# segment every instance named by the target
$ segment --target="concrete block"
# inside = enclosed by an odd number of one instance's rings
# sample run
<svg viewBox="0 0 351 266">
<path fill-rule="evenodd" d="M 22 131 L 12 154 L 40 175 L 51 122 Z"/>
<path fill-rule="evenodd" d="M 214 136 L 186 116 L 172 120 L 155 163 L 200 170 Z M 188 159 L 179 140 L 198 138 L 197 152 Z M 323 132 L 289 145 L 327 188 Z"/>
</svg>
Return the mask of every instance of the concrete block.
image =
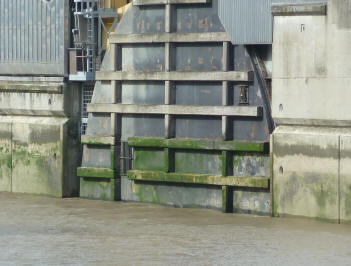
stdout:
<svg viewBox="0 0 351 266">
<path fill-rule="evenodd" d="M 351 81 L 351 77 L 342 79 L 336 78 L 305 78 L 283 79 L 273 79 L 273 91 L 272 110 L 273 116 L 277 123 L 282 124 L 315 125 L 342 126 L 351 126 L 351 107 L 349 103 L 351 92 L 348 88 Z"/>
<path fill-rule="evenodd" d="M 0 114 L 15 115 L 48 115 L 63 116 L 65 115 L 64 102 L 64 94 L 31 93 L 10 92 L 0 92 Z"/>
<path fill-rule="evenodd" d="M 307 130 L 300 130 L 296 127 L 288 129 L 280 126 L 273 135 L 273 191 L 274 195 L 273 204 L 273 212 L 275 216 L 290 215 L 338 220 L 339 216 L 338 210 L 339 204 L 338 199 L 339 195 L 338 190 L 339 143 L 339 136 L 335 134 L 319 132 L 315 132 Z"/>
<path fill-rule="evenodd" d="M 75 120 L 71 120 L 64 118 L 40 117 L 4 116 L 0 116 L 0 161 L 3 161 L 0 166 L 0 191 L 9 191 L 23 193 L 40 194 L 58 197 L 69 196 L 78 196 L 79 184 L 76 174 L 76 170 L 78 162 L 78 156 L 80 147 L 78 137 L 78 126 Z"/>
<path fill-rule="evenodd" d="M 272 76 L 273 80 L 272 112 L 275 119 L 279 124 L 285 124 L 329 126 L 351 126 L 350 106 L 348 100 L 351 96 L 349 86 L 351 79 L 351 53 L 349 46 L 351 39 L 351 19 L 349 15 L 351 7 L 351 1 L 328 0 L 328 16 L 279 16 L 274 18 L 273 68 Z"/>
<path fill-rule="evenodd" d="M 12 191 L 17 192 L 49 195 L 58 197 L 62 196 L 62 149 L 60 135 L 60 125 L 42 125 L 13 123 L 13 148 Z"/>
<path fill-rule="evenodd" d="M 296 16 L 288 17 L 274 17 L 274 27 L 273 58 L 273 78 L 288 78 L 317 77 L 325 77 L 327 73 L 327 63 L 326 59 L 327 51 L 327 45 L 326 41 L 327 33 L 326 28 L 327 22 L 325 16 Z"/>
<path fill-rule="evenodd" d="M 12 158 L 12 148 L 11 139 L 12 135 L 11 130 L 11 124 L 9 123 L 0 123 L 0 191 L 12 192 L 11 191 L 11 180 Z"/>
</svg>

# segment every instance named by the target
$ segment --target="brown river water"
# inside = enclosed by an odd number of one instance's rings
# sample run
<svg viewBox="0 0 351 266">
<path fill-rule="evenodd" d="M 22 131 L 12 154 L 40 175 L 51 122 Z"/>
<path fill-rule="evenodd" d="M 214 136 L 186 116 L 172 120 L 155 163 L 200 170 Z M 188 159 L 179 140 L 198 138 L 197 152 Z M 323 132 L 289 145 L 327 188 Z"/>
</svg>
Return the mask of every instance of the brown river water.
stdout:
<svg viewBox="0 0 351 266">
<path fill-rule="evenodd" d="M 304 219 L 276 218 L 229 214 L 223 214 L 217 210 L 197 209 L 179 209 L 162 206 L 138 203 L 107 202 L 77 199 L 58 199 L 18 194 L 0 193 L 0 265 L 351 265 L 351 225 L 341 225 Z"/>
</svg>

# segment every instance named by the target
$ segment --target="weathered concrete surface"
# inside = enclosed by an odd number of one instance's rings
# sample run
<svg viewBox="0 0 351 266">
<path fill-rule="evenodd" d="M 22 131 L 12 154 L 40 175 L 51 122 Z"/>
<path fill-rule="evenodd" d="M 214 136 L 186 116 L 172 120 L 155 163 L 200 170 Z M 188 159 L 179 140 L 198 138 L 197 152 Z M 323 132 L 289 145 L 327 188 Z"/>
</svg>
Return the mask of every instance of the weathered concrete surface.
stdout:
<svg viewBox="0 0 351 266">
<path fill-rule="evenodd" d="M 273 97 L 272 108 L 273 116 L 280 124 L 337 125 L 351 125 L 351 111 L 349 103 L 350 93 L 349 86 L 351 79 L 351 53 L 349 47 L 351 40 L 351 19 L 349 15 L 351 8 L 351 1 L 329 0 L 328 5 L 328 16 L 295 16 L 291 17 L 281 16 L 275 16 L 274 21 L 273 67 Z"/>
<path fill-rule="evenodd" d="M 13 148 L 12 159 L 12 192 L 18 192 L 44 194 L 55 196 L 62 196 L 62 170 L 61 166 L 62 156 L 62 150 L 60 140 L 60 124 L 48 124 L 44 125 L 32 124 L 17 124 L 13 124 L 12 131 L 13 136 L 12 141 Z"/>
<path fill-rule="evenodd" d="M 351 136 L 341 136 L 340 139 L 340 219 L 343 221 L 351 221 Z"/>
<path fill-rule="evenodd" d="M 338 136 L 328 133 L 322 134 L 319 132 L 313 133 L 307 129 L 293 132 L 289 131 L 290 128 L 284 130 L 284 127 L 279 127 L 274 134 L 273 157 L 274 165 L 273 169 L 274 215 L 278 216 L 286 214 L 338 220 L 339 216 L 338 209 L 339 205 L 338 200 L 339 191 L 338 193 L 339 141 Z"/>
<path fill-rule="evenodd" d="M 11 192 L 11 181 L 12 161 L 12 145 L 11 141 L 12 135 L 11 123 L 3 123 L 1 124 L 0 125 L 0 190 L 3 191 Z"/>
<path fill-rule="evenodd" d="M 7 191 L 36 194 L 42 194 L 59 197 L 73 195 L 78 195 L 79 187 L 75 172 L 79 149 L 79 143 L 77 137 L 78 132 L 77 125 L 71 125 L 75 123 L 66 118 L 40 117 L 6 116 L 0 116 L 0 158 L 1 162 L 0 171 L 0 191 Z"/>
<path fill-rule="evenodd" d="M 114 179 L 100 179 L 84 178 L 80 178 L 80 197 L 99 200 L 112 201 L 116 200 L 115 195 L 116 197 L 116 189 L 120 188 L 119 187 L 119 182 Z"/>
<path fill-rule="evenodd" d="M 274 21 L 273 65 L 273 95 L 272 108 L 273 116 L 279 126 L 273 134 L 273 173 L 274 215 L 295 215 L 330 219 L 343 222 L 351 220 L 350 181 L 349 153 L 350 149 L 349 141 L 351 121 L 349 100 L 350 96 L 351 69 L 350 64 L 351 55 L 349 45 L 351 41 L 351 19 L 350 15 L 351 5 L 351 0 L 329 0 L 327 16 L 275 16 Z"/>
<path fill-rule="evenodd" d="M 351 170 L 350 165 L 351 143 L 351 130 L 347 128 L 331 128 L 280 126 L 275 132 L 273 138 L 274 145 L 273 146 L 273 191 L 274 195 L 273 204 L 273 211 L 275 216 L 288 215 L 294 215 L 329 219 L 342 222 L 350 222 L 351 218 L 351 204 L 350 200 L 351 186 Z"/>
<path fill-rule="evenodd" d="M 58 197 L 79 195 L 79 181 L 76 175 L 76 171 L 80 154 L 79 132 L 80 108 L 80 91 L 77 84 L 63 82 L 64 78 L 54 77 L 6 77 L 2 76 L 0 82 L 0 191 L 8 191 L 25 193 L 42 194 Z"/>
<path fill-rule="evenodd" d="M 351 265 L 350 247 L 351 243 L 351 227 L 314 221 L 293 219 L 274 219 L 267 217 L 257 217 L 242 215 L 223 214 L 217 211 L 196 209 L 178 209 L 140 203 L 107 202 L 78 199 L 59 199 L 4 193 L 0 193 L 0 265 L 7 265 L 133 265 L 331 265 Z"/>
</svg>

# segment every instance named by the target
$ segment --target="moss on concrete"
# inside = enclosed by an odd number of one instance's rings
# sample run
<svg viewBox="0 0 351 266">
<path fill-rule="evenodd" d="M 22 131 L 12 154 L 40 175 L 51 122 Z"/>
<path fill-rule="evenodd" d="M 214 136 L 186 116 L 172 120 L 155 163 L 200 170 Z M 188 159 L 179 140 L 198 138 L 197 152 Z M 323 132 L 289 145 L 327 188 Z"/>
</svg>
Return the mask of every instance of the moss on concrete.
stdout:
<svg viewBox="0 0 351 266">
<path fill-rule="evenodd" d="M 132 147 L 150 147 L 180 149 L 203 150 L 220 150 L 235 151 L 258 152 L 263 152 L 267 151 L 267 147 L 266 143 L 251 143 L 247 142 L 227 141 L 208 140 L 198 139 L 170 139 L 148 138 L 128 138 L 128 145 Z"/>
<path fill-rule="evenodd" d="M 95 168 L 81 167 L 77 169 L 77 176 L 81 177 L 90 178 L 96 178 L 111 179 L 116 178 L 116 173 L 114 170 L 106 168 Z"/>
<path fill-rule="evenodd" d="M 259 188 L 268 189 L 269 183 L 269 178 L 235 177 L 228 177 L 216 176 L 200 174 L 189 174 L 169 173 L 153 171 L 142 171 L 134 170 L 132 171 L 128 171 L 127 177 L 131 180 L 142 181 L 162 182 L 171 183 L 179 183 L 194 184 L 203 185 L 226 186 L 242 187 L 255 188 Z"/>
<path fill-rule="evenodd" d="M 13 146 L 12 163 L 12 184 L 13 192 L 40 194 L 48 195 L 58 197 L 62 197 L 62 184 L 61 145 L 59 141 L 55 143 L 39 144 L 34 143 L 25 145 L 15 143 Z"/>
<path fill-rule="evenodd" d="M 134 153 L 134 169 L 141 170 L 149 170 L 162 171 L 165 169 L 164 166 L 164 150 L 157 149 L 141 148 L 135 148 Z"/>
<path fill-rule="evenodd" d="M 12 159 L 12 154 L 10 149 L 11 147 L 11 141 L 9 140 L 4 139 L 0 139 L 0 191 L 12 192 L 11 191 L 11 179 Z"/>
</svg>

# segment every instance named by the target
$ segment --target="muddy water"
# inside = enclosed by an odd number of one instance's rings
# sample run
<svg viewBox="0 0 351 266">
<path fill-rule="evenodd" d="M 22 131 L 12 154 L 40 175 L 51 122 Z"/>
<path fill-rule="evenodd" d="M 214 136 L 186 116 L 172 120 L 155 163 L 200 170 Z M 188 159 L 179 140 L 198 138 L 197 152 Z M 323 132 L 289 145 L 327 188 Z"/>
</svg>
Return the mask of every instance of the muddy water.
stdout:
<svg viewBox="0 0 351 266">
<path fill-rule="evenodd" d="M 56 199 L 34 196 L 0 193 L 0 265 L 163 265 L 317 265 L 351 265 L 351 225 L 340 225 L 307 220 L 289 219 L 274 219 L 267 217 L 225 214 L 211 210 L 187 209 L 177 209 L 154 205 L 134 203 L 116 203 L 74 199 Z"/>
</svg>

